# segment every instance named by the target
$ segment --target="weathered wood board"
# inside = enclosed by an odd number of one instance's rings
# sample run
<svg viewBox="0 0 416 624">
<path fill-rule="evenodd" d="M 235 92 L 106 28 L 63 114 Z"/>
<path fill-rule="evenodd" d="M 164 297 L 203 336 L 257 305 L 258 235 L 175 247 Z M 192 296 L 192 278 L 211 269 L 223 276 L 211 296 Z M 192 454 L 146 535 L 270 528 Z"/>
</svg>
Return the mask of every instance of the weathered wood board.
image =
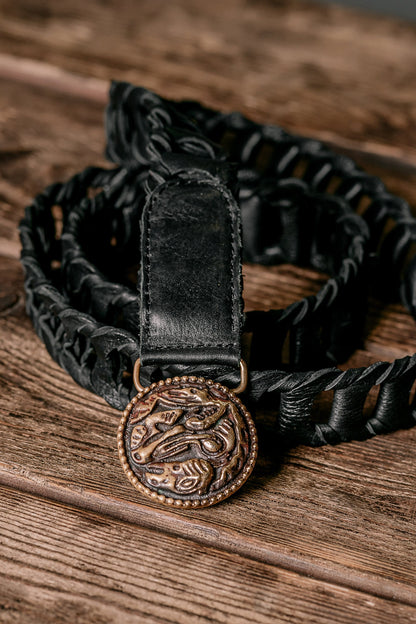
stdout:
<svg viewBox="0 0 416 624">
<path fill-rule="evenodd" d="M 88 512 L 5 488 L 0 488 L 0 529 L 2 536 L 0 547 L 0 606 L 1 620 L 4 624 L 41 622 L 45 624 L 122 622 L 128 624 L 136 622 L 197 624 L 205 621 L 232 624 L 247 621 L 262 624 L 270 621 L 307 623 L 314 621 L 335 624 L 360 616 L 369 624 L 389 623 L 395 618 L 403 624 L 412 623 L 415 609 L 392 601 L 368 596 L 359 591 L 346 590 L 334 584 L 317 581 L 283 569 L 189 541 Z"/>
<path fill-rule="evenodd" d="M 140 616 L 145 622 L 239 621 L 371 622 L 416 621 L 416 570 L 415 429 L 371 440 L 318 449 L 299 447 L 282 453 L 268 433 L 273 414 L 257 414 L 264 441 L 255 475 L 237 496 L 214 508 L 192 512 L 159 508 L 130 488 L 118 463 L 115 440 L 119 414 L 98 398 L 79 388 L 48 356 L 25 314 L 17 225 L 30 198 L 49 183 L 66 178 L 88 164 L 103 164 L 103 113 L 109 77 L 129 79 L 172 97 L 193 97 L 225 110 L 240 109 L 257 119 L 282 124 L 293 130 L 321 137 L 357 157 L 368 170 L 382 176 L 389 188 L 416 205 L 416 84 L 415 80 L 416 28 L 397 21 L 301 2 L 211 2 L 206 7 L 194 1 L 171 3 L 117 3 L 119 20 L 113 20 L 115 5 L 2 0 L 0 6 L 0 482 L 6 486 L 1 499 L 0 555 L 4 558 L 0 622 L 63 621 L 98 622 L 135 621 Z M 374 300 L 369 309 L 368 332 L 363 348 L 347 364 L 361 367 L 379 359 L 390 360 L 416 350 L 414 322 L 399 303 L 384 307 Z M 318 289 L 324 277 L 311 270 L 287 267 L 244 267 L 246 309 L 281 307 Z M 172 579 L 187 595 L 183 613 L 178 598 L 166 581 Z M 128 578 L 131 551 L 137 553 L 134 580 Z M 189 597 L 192 587 L 201 596 L 198 602 Z M 214 608 L 209 603 L 208 590 L 215 592 Z M 215 588 L 221 579 L 226 584 L 222 594 Z M 202 582 L 197 574 L 201 567 L 207 575 Z"/>
</svg>

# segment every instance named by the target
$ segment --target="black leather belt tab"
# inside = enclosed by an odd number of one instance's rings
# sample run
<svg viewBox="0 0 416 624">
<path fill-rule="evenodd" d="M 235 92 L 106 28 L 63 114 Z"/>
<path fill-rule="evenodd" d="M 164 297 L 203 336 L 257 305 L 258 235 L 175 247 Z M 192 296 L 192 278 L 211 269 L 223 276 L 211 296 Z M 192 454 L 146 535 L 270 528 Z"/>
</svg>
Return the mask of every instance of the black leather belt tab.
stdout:
<svg viewBox="0 0 416 624">
<path fill-rule="evenodd" d="M 154 189 L 144 209 L 142 227 L 140 295 L 140 315 L 141 333 L 140 354 L 142 365 L 168 364 L 212 364 L 238 368 L 240 359 L 240 340 L 242 324 L 240 209 L 230 190 L 223 181 L 205 171 L 194 167 L 168 177 Z"/>
</svg>

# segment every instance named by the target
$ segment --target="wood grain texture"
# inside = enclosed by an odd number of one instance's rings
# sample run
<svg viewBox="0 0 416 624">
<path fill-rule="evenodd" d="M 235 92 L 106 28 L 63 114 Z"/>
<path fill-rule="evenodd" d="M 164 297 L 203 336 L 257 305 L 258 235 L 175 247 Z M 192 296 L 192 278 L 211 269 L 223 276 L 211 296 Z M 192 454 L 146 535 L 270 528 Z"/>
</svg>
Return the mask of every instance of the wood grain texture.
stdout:
<svg viewBox="0 0 416 624">
<path fill-rule="evenodd" d="M 111 622 L 158 624 L 196 624 L 201 622 L 234 624 L 246 622 L 317 622 L 317 616 L 322 624 L 336 624 L 361 618 L 368 624 L 388 624 L 394 620 L 409 624 L 416 618 L 416 608 L 346 590 L 333 584 L 319 582 L 266 564 L 247 560 L 235 555 L 146 529 L 137 530 L 136 526 L 0 487 L 0 580 L 0 618 L 2 623 L 83 624 L 105 624 Z"/>
<path fill-rule="evenodd" d="M 137 494 L 126 481 L 118 461 L 115 438 L 119 415 L 101 400 L 78 387 L 49 357 L 26 319 L 16 226 L 30 197 L 50 183 L 65 178 L 89 164 L 101 164 L 104 141 L 102 118 L 109 77 L 129 79 L 175 98 L 192 97 L 224 110 L 238 109 L 259 120 L 278 123 L 296 131 L 321 137 L 356 157 L 370 172 L 381 175 L 389 188 L 416 205 L 416 136 L 415 25 L 295 0 L 211 2 L 203 5 L 196 0 L 163 1 L 52 2 L 0 0 L 0 482 L 9 486 L 0 499 L 0 551 L 6 565 L 0 568 L 0 622 L 25 622 L 81 622 L 242 622 L 415 622 L 416 589 L 416 510 L 415 429 L 367 441 L 317 449 L 300 447 L 284 452 L 273 437 L 274 410 L 257 413 L 262 443 L 259 463 L 253 477 L 239 494 L 216 508 L 186 513 L 157 507 Z M 372 300 L 365 343 L 346 365 L 363 366 L 380 359 L 390 360 L 416 350 L 413 320 L 399 303 L 384 307 Z M 317 290 L 324 277 L 313 271 L 286 266 L 272 268 L 245 266 L 246 309 L 281 307 Z M 171 580 L 187 594 L 185 611 L 178 612 Z M 330 398 L 322 395 L 316 405 L 317 416 L 323 417 Z M 225 588 L 209 600 L 208 591 L 224 578 Z M 378 391 L 371 392 L 365 409 L 371 409 Z M 151 557 L 166 569 L 151 571 Z"/>
<path fill-rule="evenodd" d="M 18 257 L 20 248 L 18 238 L 17 225 L 23 214 L 24 207 L 30 203 L 32 197 L 53 182 L 66 180 L 72 175 L 91 164 L 111 166 L 103 158 L 105 140 L 103 132 L 104 105 L 55 93 L 45 92 L 40 88 L 0 80 L 0 252 L 5 256 Z"/>
<path fill-rule="evenodd" d="M 168 96 L 195 98 L 214 106 L 242 110 L 260 120 L 281 124 L 333 140 L 354 141 L 375 151 L 405 158 L 416 166 L 416 109 L 415 105 L 416 25 L 379 16 L 369 16 L 337 6 L 326 6 L 300 0 L 260 1 L 248 0 L 213 1 L 201 4 L 198 0 L 180 0 L 174 3 L 125 0 L 110 0 L 104 5 L 97 0 L 86 3 L 79 0 L 57 3 L 50 0 L 40 3 L 35 0 L 0 0 L 0 52 L 43 61 L 89 77 L 126 79 L 146 86 Z"/>
</svg>

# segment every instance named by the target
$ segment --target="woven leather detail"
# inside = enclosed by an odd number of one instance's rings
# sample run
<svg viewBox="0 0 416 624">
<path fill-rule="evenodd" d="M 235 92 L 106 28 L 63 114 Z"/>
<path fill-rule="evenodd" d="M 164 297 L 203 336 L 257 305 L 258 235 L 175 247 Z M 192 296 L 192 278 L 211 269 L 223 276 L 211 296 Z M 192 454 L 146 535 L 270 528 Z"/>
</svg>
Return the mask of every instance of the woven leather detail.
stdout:
<svg viewBox="0 0 416 624">
<path fill-rule="evenodd" d="M 415 405 L 409 405 L 409 392 L 416 375 L 416 356 L 407 356 L 392 363 L 379 362 L 367 368 L 342 371 L 331 364 L 344 360 L 360 342 L 369 279 L 383 296 L 400 296 L 415 316 L 414 260 L 406 258 L 416 235 L 416 225 L 406 202 L 388 193 L 380 180 L 361 171 L 351 159 L 335 154 L 320 141 L 294 136 L 277 127 L 257 125 L 238 114 L 222 114 L 189 102 L 173 103 L 125 83 L 113 84 L 107 120 L 107 155 L 120 166 L 110 171 L 91 167 L 68 182 L 48 187 L 27 209 L 21 225 L 22 259 L 26 274 L 27 310 L 53 358 L 81 384 L 121 410 L 133 393 L 131 371 L 139 352 L 138 297 L 127 276 L 131 267 L 137 265 L 140 252 L 137 233 L 146 196 L 173 173 L 177 155 L 191 155 L 223 164 L 212 165 L 218 178 L 227 159 L 237 164 L 245 260 L 269 265 L 284 261 L 311 266 L 331 275 L 319 293 L 281 310 L 246 314 L 244 330 L 253 333 L 248 393 L 253 402 L 272 396 L 278 407 L 277 429 L 289 442 L 315 445 L 360 439 L 415 424 Z M 175 366 L 156 370 L 142 368 L 142 383 L 149 383 L 153 375 L 204 374 L 234 385 L 239 372 L 202 366 Z M 334 391 L 332 411 L 327 424 L 314 423 L 310 415 L 314 401 L 321 391 Z M 363 404 L 372 386 L 380 386 L 377 405 L 368 420 L 363 417 Z M 58 237 L 52 211 L 59 205 L 63 213 L 63 235 Z M 286 370 L 282 362 L 282 345 L 290 332 L 290 362 Z M 91 198 L 91 189 L 99 192 Z"/>
</svg>

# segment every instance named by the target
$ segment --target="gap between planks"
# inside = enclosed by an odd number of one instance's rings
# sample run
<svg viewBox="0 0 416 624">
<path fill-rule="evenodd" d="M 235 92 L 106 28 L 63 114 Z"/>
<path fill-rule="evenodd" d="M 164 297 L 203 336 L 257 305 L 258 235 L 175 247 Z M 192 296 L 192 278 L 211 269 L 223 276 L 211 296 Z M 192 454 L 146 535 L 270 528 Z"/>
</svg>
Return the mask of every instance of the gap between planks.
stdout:
<svg viewBox="0 0 416 624">
<path fill-rule="evenodd" d="M 7 466 L 0 464 L 0 484 L 16 490 L 106 516 L 158 532 L 162 531 L 169 535 L 185 539 L 229 553 L 237 554 L 247 559 L 279 567 L 312 578 L 381 598 L 395 601 L 411 606 L 416 606 L 416 592 L 400 583 L 379 578 L 335 569 L 316 563 L 307 562 L 295 556 L 268 548 L 256 540 L 249 540 L 230 530 L 223 527 L 219 531 L 199 520 L 174 516 L 162 509 L 156 510 L 143 504 L 128 503 L 109 498 L 87 490 L 73 490 L 47 483 L 40 479 L 33 479 L 30 474 L 18 474 L 9 472 Z"/>
<path fill-rule="evenodd" d="M 0 78 L 45 89 L 101 104 L 106 104 L 108 97 L 109 84 L 107 80 L 79 75 L 53 65 L 40 61 L 0 53 Z M 309 136 L 313 136 L 325 142 L 331 147 L 338 149 L 354 158 L 362 158 L 376 164 L 387 167 L 391 170 L 409 174 L 416 173 L 416 152 L 404 150 L 391 145 L 369 141 L 358 141 L 347 139 L 329 131 L 313 131 L 303 127 L 297 127 L 296 132 Z"/>
</svg>

